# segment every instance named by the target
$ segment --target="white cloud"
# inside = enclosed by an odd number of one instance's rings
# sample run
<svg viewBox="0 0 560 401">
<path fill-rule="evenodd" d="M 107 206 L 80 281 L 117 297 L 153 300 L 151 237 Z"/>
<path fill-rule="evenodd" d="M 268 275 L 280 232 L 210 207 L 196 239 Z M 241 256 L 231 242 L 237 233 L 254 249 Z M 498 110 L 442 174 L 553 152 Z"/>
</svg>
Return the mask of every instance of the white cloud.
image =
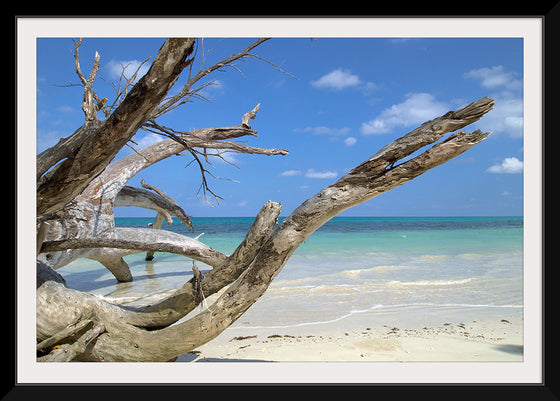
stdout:
<svg viewBox="0 0 560 401">
<path fill-rule="evenodd" d="M 344 140 L 345 145 L 350 147 L 351 146 L 355 145 L 357 143 L 357 139 L 354 137 L 349 137 Z"/>
<path fill-rule="evenodd" d="M 297 128 L 293 131 L 307 133 L 312 133 L 316 135 L 341 136 L 346 135 L 350 132 L 350 128 L 345 127 L 343 128 L 331 128 L 323 126 L 312 127 L 309 126 L 302 129 L 301 128 Z"/>
<path fill-rule="evenodd" d="M 124 75 L 127 79 L 131 77 L 137 70 L 140 67 L 140 70 L 138 71 L 136 79 L 137 80 L 141 77 L 146 74 L 149 69 L 150 65 L 149 63 L 144 63 L 141 68 L 140 66 L 142 61 L 136 60 L 124 61 L 120 61 L 110 60 L 105 67 L 110 79 L 118 79 L 123 71 L 124 67 Z"/>
<path fill-rule="evenodd" d="M 283 172 L 278 175 L 280 177 L 286 177 L 295 176 L 303 174 L 301 171 L 297 170 L 288 170 Z"/>
<path fill-rule="evenodd" d="M 247 205 L 248 203 L 248 201 L 244 200 L 242 202 L 241 200 L 238 204 L 239 207 L 243 207 Z"/>
<path fill-rule="evenodd" d="M 410 93 L 406 95 L 406 100 L 401 103 L 392 105 L 392 106 L 382 111 L 378 117 L 362 124 L 361 131 L 364 135 L 377 134 L 384 134 L 390 132 L 396 128 L 419 124 L 425 122 L 441 115 L 448 111 L 449 107 L 445 103 L 437 101 L 434 96 L 428 93 Z"/>
<path fill-rule="evenodd" d="M 350 70 L 338 68 L 322 76 L 317 80 L 311 81 L 311 85 L 316 88 L 323 89 L 332 89 L 338 91 L 349 88 L 355 88 L 362 89 L 366 95 L 367 94 L 378 87 L 372 82 L 365 82 L 360 79 L 358 75 L 353 74 Z"/>
<path fill-rule="evenodd" d="M 491 111 L 481 118 L 480 122 L 474 125 L 481 125 L 481 129 L 491 131 L 495 133 L 505 133 L 512 138 L 521 138 L 523 135 L 523 99 L 520 97 L 516 97 L 509 94 L 495 94 L 491 96 L 495 101 L 495 106 Z"/>
<path fill-rule="evenodd" d="M 325 170 L 321 172 L 318 172 L 313 169 L 308 169 L 306 173 L 305 172 L 305 177 L 309 178 L 318 179 L 329 179 L 336 178 L 338 174 L 337 173 L 333 171 L 329 171 Z"/>
<path fill-rule="evenodd" d="M 348 70 L 336 69 L 324 75 L 317 80 L 311 82 L 312 86 L 319 88 L 325 88 L 339 90 L 354 86 L 361 84 L 361 81 L 358 76 L 353 74 Z"/>
<path fill-rule="evenodd" d="M 334 171 L 323 170 L 322 172 L 316 171 L 311 168 L 306 171 L 305 174 L 299 170 L 287 170 L 283 172 L 278 175 L 280 177 L 287 177 L 298 176 L 304 174 L 305 178 L 320 179 L 328 179 L 335 178 L 339 175 Z"/>
<path fill-rule="evenodd" d="M 133 137 L 134 142 L 135 142 L 139 145 L 137 146 L 133 146 L 137 149 L 142 149 L 153 144 L 165 139 L 163 136 L 157 134 L 151 133 L 149 133 L 144 136 L 140 138 L 138 134 Z"/>
<path fill-rule="evenodd" d="M 487 88 L 493 89 L 497 92 L 488 95 L 495 100 L 494 109 L 481 118 L 480 122 L 473 125 L 484 130 L 491 131 L 495 133 L 505 133 L 512 138 L 521 138 L 523 135 L 523 112 L 522 81 L 516 78 L 516 74 L 505 70 L 503 66 L 494 66 L 471 70 L 462 75 L 466 79 L 473 79 L 479 81 L 481 86 Z"/>
<path fill-rule="evenodd" d="M 515 78 L 515 74 L 511 72 L 506 72 L 503 66 L 499 65 L 500 66 L 486 67 L 471 70 L 463 74 L 463 78 L 479 80 L 482 86 L 488 88 L 504 87 L 511 90 L 522 88 L 522 82 Z"/>
<path fill-rule="evenodd" d="M 523 169 L 523 162 L 515 157 L 505 158 L 500 164 L 493 165 L 485 171 L 489 173 L 500 174 L 509 174 L 522 173 Z"/>
</svg>

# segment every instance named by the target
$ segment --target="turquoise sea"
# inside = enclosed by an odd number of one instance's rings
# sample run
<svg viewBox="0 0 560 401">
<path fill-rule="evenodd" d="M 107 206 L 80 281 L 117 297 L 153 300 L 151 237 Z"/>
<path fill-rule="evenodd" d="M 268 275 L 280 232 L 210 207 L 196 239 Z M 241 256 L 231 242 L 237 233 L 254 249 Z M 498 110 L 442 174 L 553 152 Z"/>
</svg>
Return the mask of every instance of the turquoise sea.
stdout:
<svg viewBox="0 0 560 401">
<path fill-rule="evenodd" d="M 497 308 L 523 310 L 523 217 L 336 217 L 319 229 L 300 246 L 266 292 L 237 323 L 257 327 L 287 327 L 333 321 L 359 312 L 399 307 L 422 307 Z M 102 265 L 95 261 L 80 259 L 58 270 L 66 279 L 71 288 L 91 292 L 116 302 L 127 302 L 138 298 L 142 301 L 164 296 L 181 285 L 191 277 L 192 261 L 181 256 L 157 252 L 153 261 L 145 262 L 143 253 L 125 257 L 134 276 L 132 283 L 118 283 Z M 200 241 L 226 254 L 230 254 L 244 238 L 254 218 L 191 218 L 196 232 L 190 232 L 179 222 L 161 228 L 194 237 L 202 233 Z M 147 227 L 153 218 L 116 218 L 116 225 L 123 227 Z M 197 261 L 198 268 L 203 271 L 209 267 Z"/>
</svg>

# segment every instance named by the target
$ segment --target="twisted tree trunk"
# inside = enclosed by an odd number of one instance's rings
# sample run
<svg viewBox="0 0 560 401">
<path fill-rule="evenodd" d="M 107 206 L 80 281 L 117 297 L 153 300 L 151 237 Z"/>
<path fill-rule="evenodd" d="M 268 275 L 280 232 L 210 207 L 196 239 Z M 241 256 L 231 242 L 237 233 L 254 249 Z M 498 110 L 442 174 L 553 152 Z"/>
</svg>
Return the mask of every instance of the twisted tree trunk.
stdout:
<svg viewBox="0 0 560 401">
<path fill-rule="evenodd" d="M 493 107 L 492 99 L 483 98 L 459 110 L 450 112 L 423 125 L 388 145 L 340 179 L 303 203 L 279 225 L 275 227 L 281 208 L 279 204 L 270 201 L 263 206 L 244 240 L 232 255 L 226 256 L 201 246 L 197 240 L 177 237 L 178 244 L 160 230 L 143 230 L 156 236 L 162 243 L 132 239 L 129 231 L 107 224 L 104 232 L 110 234 L 85 237 L 59 236 L 42 244 L 42 252 L 110 246 L 127 252 L 131 249 L 151 250 L 147 242 L 160 246 L 175 247 L 172 251 L 200 260 L 207 257 L 214 269 L 186 283 L 172 295 L 152 305 L 134 309 L 113 305 L 93 296 L 67 288 L 62 277 L 44 263 L 38 261 L 37 316 L 37 349 L 42 352 L 41 361 L 79 360 L 86 361 L 168 361 L 213 339 L 243 314 L 265 291 L 298 246 L 318 228 L 339 213 L 404 183 L 466 151 L 490 135 L 477 130 L 471 133 L 459 132 L 436 144 L 415 158 L 396 165 L 398 161 L 418 150 L 441 139 L 445 133 L 460 129 L 476 121 Z M 140 155 L 130 155 L 128 161 L 113 162 L 80 196 L 82 206 L 87 198 L 100 209 L 108 211 L 130 175 L 161 157 L 159 150 L 178 146 L 177 142 L 164 144 L 165 140 Z M 201 303 L 200 291 L 207 296 L 229 286 L 208 309 L 183 322 L 174 324 Z M 231 131 L 249 129 L 246 124 Z M 269 150 L 267 154 L 283 153 Z"/>
</svg>

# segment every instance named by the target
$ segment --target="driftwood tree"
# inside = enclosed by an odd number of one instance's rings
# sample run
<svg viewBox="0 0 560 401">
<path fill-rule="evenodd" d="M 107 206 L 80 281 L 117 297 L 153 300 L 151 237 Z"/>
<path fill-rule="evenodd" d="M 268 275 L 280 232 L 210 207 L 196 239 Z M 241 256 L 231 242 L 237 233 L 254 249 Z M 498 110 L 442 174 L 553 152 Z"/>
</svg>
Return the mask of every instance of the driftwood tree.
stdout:
<svg viewBox="0 0 560 401">
<path fill-rule="evenodd" d="M 175 217 L 192 229 L 190 218 L 179 205 L 157 188 L 142 182 L 143 189 L 125 185 L 139 171 L 170 156 L 189 151 L 199 165 L 202 176 L 202 189 L 216 196 L 208 187 L 203 160 L 209 156 L 208 149 L 270 155 L 287 155 L 287 150 L 251 147 L 226 140 L 256 134 L 249 121 L 257 116 L 259 105 L 244 115 L 239 125 L 182 132 L 160 125 L 155 119 L 187 101 L 198 93 L 192 86 L 209 73 L 252 55 L 250 51 L 267 39 L 260 39 L 241 52 L 194 74 L 191 68 L 196 39 L 168 39 L 160 49 L 148 72 L 132 86 L 130 80 L 118 89 L 118 100 L 110 106 L 92 90 L 99 63 L 97 54 L 89 78 L 84 77 L 79 66 L 78 50 L 81 41 L 75 42 L 76 71 L 84 88 L 85 123 L 74 134 L 37 156 L 37 352 L 39 361 L 169 361 L 213 339 L 240 317 L 265 291 L 298 246 L 318 228 L 339 213 L 404 183 L 466 151 L 486 138 L 490 133 L 459 131 L 442 140 L 444 134 L 456 131 L 478 120 L 493 107 L 493 99 L 484 98 L 428 122 L 389 144 L 334 183 L 307 200 L 279 225 L 280 204 L 270 201 L 262 207 L 242 242 L 231 255 L 226 255 L 192 238 L 164 230 L 115 228 L 112 208 L 116 206 L 140 206 L 157 211 L 154 228 Z M 193 265 L 193 278 L 169 296 L 151 305 L 135 307 L 112 304 L 92 295 L 68 288 L 56 269 L 80 257 L 95 259 L 108 268 L 119 281 L 131 281 L 132 277 L 123 256 L 131 253 L 148 252 L 147 259 L 156 251 L 176 253 L 207 264 L 213 268 L 203 274 Z M 168 138 L 114 162 L 116 154 L 141 127 Z M 190 319 L 176 323 L 200 304 L 204 298 L 225 289 L 213 304 Z M 190 78 L 177 95 L 165 100 L 165 95 L 188 66 Z M 418 156 L 397 164 L 401 160 L 427 145 L 433 145 Z M 102 111 L 106 118 L 101 121 L 96 117 Z"/>
</svg>

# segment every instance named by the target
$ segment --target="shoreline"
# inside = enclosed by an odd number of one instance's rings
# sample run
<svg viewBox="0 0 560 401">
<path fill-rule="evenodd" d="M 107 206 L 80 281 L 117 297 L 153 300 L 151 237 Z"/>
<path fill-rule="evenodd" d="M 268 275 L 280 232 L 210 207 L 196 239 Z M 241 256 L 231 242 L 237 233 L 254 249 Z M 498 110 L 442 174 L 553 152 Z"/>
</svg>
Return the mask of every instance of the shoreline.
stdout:
<svg viewBox="0 0 560 401">
<path fill-rule="evenodd" d="M 294 325 L 287 327 L 252 327 L 250 322 L 243 319 L 228 328 L 218 337 L 190 353 L 179 356 L 175 362 L 400 362 L 523 362 L 523 309 L 506 307 L 477 307 L 467 308 L 439 306 L 423 307 L 394 307 L 384 311 L 374 310 L 352 315 L 342 319 L 324 323 Z"/>
</svg>

